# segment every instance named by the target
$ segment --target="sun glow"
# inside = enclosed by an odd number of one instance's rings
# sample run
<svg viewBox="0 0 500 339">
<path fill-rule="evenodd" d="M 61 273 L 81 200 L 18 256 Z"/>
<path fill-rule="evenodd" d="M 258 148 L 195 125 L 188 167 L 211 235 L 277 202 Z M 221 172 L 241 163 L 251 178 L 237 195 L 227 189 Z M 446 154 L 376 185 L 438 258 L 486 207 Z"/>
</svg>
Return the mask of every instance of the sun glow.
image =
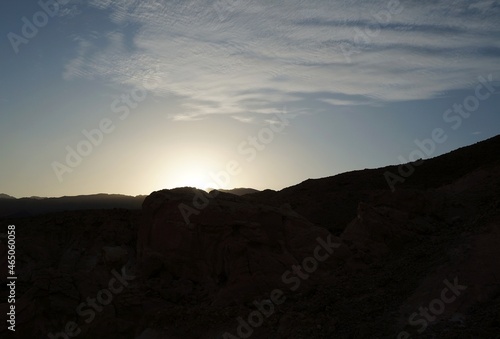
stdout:
<svg viewBox="0 0 500 339">
<path fill-rule="evenodd" d="M 170 178 L 169 183 L 172 188 L 177 187 L 193 187 L 205 190 L 208 186 L 208 173 L 204 172 L 202 168 L 189 168 L 187 169 L 183 169 L 178 172 Z"/>
<path fill-rule="evenodd" d="M 164 188 L 193 187 L 204 190 L 210 188 L 219 187 L 214 184 L 214 177 L 224 169 L 227 162 L 225 153 L 218 150 L 211 149 L 208 145 L 192 144 L 187 143 L 175 149 L 175 161 L 166 161 L 158 179 L 162 181 L 157 185 Z M 165 159 L 172 159 L 170 157 Z"/>
</svg>

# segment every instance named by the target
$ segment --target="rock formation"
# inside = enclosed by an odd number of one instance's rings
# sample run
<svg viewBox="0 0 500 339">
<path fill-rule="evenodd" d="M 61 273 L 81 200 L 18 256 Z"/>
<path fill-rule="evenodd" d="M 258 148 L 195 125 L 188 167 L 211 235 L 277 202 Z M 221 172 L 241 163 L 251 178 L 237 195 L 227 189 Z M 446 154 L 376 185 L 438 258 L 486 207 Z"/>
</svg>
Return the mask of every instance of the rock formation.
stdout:
<svg viewBox="0 0 500 339">
<path fill-rule="evenodd" d="M 138 252 L 147 277 L 155 270 L 163 269 L 175 277 L 192 281 L 203 286 L 214 299 L 217 305 L 222 305 L 250 301 L 261 293 L 268 293 L 274 288 L 286 288 L 281 275 L 295 265 L 301 265 L 304 258 L 313 256 L 315 248 L 319 245 L 318 240 L 330 237 L 332 241 L 340 244 L 340 240 L 330 235 L 325 229 L 315 226 L 299 215 L 289 209 L 272 207 L 260 204 L 251 203 L 234 195 L 213 191 L 209 194 L 195 189 L 184 188 L 154 192 L 144 202 L 145 221 L 140 230 L 138 242 Z M 328 259 L 315 275 L 317 278 L 334 260 L 341 261 L 347 254 L 347 246 L 340 246 Z M 191 214 L 188 225 L 182 213 L 181 208 L 194 208 L 193 199 L 204 196 L 207 202 L 205 207 Z M 156 267 L 150 262 L 157 262 Z"/>
</svg>

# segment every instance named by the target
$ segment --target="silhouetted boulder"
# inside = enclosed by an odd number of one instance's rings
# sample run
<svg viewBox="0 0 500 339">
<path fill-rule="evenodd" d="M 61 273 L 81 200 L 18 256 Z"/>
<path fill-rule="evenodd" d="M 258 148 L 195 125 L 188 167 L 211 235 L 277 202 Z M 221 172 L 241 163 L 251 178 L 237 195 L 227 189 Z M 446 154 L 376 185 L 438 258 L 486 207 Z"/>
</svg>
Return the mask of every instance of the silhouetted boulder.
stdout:
<svg viewBox="0 0 500 339">
<path fill-rule="evenodd" d="M 183 188 L 156 192 L 147 197 L 143 206 L 146 220 L 141 227 L 138 242 L 138 251 L 144 267 L 151 267 L 150 261 L 156 262 L 161 261 L 163 268 L 175 277 L 189 280 L 204 286 L 217 304 L 228 304 L 252 299 L 260 293 L 269 293 L 275 288 L 286 288 L 282 275 L 294 265 L 301 265 L 305 258 L 314 256 L 316 247 L 321 246 L 317 239 L 325 241 L 330 237 L 332 242 L 340 243 L 339 239 L 330 235 L 325 229 L 315 226 L 302 217 L 289 209 L 272 207 L 253 203 L 233 195 L 216 192 L 209 194 L 199 190 Z M 340 246 L 325 263 L 320 263 L 314 277 L 319 277 L 333 262 L 348 255 L 346 246 Z M 193 198 L 202 196 L 208 200 L 205 207 L 190 215 L 188 225 L 180 209 L 194 209 Z"/>
</svg>

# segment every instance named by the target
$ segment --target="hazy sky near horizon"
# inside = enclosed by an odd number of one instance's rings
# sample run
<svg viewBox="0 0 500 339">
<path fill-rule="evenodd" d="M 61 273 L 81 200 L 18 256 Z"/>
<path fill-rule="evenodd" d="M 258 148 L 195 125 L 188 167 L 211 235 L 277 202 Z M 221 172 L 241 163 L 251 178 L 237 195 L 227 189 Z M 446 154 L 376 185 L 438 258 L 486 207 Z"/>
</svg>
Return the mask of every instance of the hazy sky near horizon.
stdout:
<svg viewBox="0 0 500 339">
<path fill-rule="evenodd" d="M 414 140 L 430 139 L 434 130 L 440 127 L 447 138 L 424 157 L 433 157 L 493 136 L 500 133 L 500 0 L 381 1 L 277 0 L 162 1 L 158 0 L 63 0 L 55 7 L 53 1 L 10 0 L 0 3 L 0 192 L 16 196 L 56 196 L 99 193 L 146 194 L 156 190 L 181 186 L 214 187 L 244 187 L 280 189 L 310 178 L 324 177 L 351 170 L 397 164 L 418 148 Z"/>
</svg>

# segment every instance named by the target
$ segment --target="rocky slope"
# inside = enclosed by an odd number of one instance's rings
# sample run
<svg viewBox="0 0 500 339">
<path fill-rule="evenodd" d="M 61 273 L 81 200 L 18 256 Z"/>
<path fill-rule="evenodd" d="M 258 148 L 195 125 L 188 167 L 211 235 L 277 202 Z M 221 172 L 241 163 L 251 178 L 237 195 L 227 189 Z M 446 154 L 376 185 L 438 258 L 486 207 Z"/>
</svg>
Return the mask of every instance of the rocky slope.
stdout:
<svg viewBox="0 0 500 339">
<path fill-rule="evenodd" d="M 399 175 L 400 166 L 388 166 L 383 168 L 359 170 L 340 174 L 335 176 L 319 179 L 309 179 L 299 184 L 277 191 L 268 190 L 245 196 L 256 201 L 280 205 L 284 203 L 290 203 L 292 208 L 312 222 L 325 228 L 338 235 L 356 215 L 359 202 L 365 201 L 374 195 L 388 192 L 389 186 L 384 174 L 389 173 Z M 500 164 L 498 153 L 500 142 L 500 135 L 487 140 L 426 161 L 419 165 L 406 164 L 401 170 L 410 171 L 414 168 L 413 174 L 408 177 L 402 177 L 405 181 L 394 186 L 396 190 L 416 189 L 420 190 L 433 189 L 453 182 L 473 171 L 480 168 L 487 170 L 492 167 Z"/>
</svg>

